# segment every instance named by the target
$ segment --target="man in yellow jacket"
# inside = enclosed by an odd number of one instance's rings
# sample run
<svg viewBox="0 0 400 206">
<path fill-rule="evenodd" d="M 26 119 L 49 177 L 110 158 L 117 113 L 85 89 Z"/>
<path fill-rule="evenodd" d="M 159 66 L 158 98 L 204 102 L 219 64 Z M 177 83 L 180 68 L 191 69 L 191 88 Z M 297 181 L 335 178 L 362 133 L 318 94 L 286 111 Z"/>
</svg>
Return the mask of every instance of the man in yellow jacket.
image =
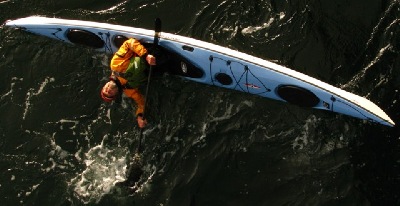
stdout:
<svg viewBox="0 0 400 206">
<path fill-rule="evenodd" d="M 147 122 L 143 117 L 143 113 L 145 105 L 145 101 L 138 88 L 140 86 L 146 81 L 147 77 L 145 71 L 148 67 L 148 65 L 156 65 L 156 60 L 154 56 L 147 53 L 147 49 L 136 39 L 131 38 L 126 40 L 112 58 L 110 66 L 112 71 L 109 81 L 105 84 L 100 93 L 103 100 L 107 102 L 111 102 L 124 92 L 126 96 L 132 98 L 137 104 L 136 114 L 138 125 L 141 129 L 146 126 Z"/>
</svg>

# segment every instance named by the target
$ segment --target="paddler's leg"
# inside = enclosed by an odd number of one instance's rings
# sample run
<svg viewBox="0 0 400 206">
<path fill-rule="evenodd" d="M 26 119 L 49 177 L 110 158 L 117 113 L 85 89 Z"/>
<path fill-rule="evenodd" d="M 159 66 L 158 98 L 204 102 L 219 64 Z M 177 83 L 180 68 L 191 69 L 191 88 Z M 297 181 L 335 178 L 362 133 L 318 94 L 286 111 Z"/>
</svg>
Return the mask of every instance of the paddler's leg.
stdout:
<svg viewBox="0 0 400 206">
<path fill-rule="evenodd" d="M 125 95 L 126 95 L 131 98 L 135 101 L 137 105 L 137 109 L 135 113 L 137 115 L 135 116 L 140 116 L 140 114 L 143 114 L 145 105 L 145 101 L 143 96 L 140 92 L 139 89 L 125 89 L 124 91 Z"/>
</svg>

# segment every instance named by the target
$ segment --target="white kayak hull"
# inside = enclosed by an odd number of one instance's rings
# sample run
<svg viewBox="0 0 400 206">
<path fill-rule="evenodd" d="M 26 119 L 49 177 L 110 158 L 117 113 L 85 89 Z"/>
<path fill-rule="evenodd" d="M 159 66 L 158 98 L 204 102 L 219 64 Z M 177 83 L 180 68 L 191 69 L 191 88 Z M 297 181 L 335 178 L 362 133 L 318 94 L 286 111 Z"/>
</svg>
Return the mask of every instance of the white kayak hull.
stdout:
<svg viewBox="0 0 400 206">
<path fill-rule="evenodd" d="M 187 37 L 162 32 L 160 36 L 159 45 L 174 61 L 174 66 L 179 67 L 175 73 L 193 81 L 249 93 L 276 100 L 292 103 L 301 106 L 330 111 L 363 119 L 389 126 L 394 126 L 395 124 L 386 113 L 375 104 L 367 99 L 338 88 L 306 75 L 271 62 L 240 52 L 224 47 Z M 120 43 L 114 43 L 132 37 L 137 39 L 144 43 L 153 43 L 154 31 L 145 29 L 85 21 L 32 16 L 6 22 L 6 26 L 22 29 L 28 32 L 69 43 L 87 45 L 99 51 L 113 54 L 118 48 Z"/>
</svg>

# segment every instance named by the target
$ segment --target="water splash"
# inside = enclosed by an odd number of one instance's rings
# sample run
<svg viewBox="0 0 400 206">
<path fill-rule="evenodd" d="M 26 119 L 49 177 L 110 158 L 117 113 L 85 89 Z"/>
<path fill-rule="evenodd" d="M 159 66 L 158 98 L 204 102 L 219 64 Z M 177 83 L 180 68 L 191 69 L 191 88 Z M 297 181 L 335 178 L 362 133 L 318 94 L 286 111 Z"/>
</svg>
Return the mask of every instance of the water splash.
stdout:
<svg viewBox="0 0 400 206">
<path fill-rule="evenodd" d="M 110 192 L 117 182 L 122 182 L 126 179 L 125 172 L 127 167 L 126 154 L 126 150 L 122 148 L 107 148 L 103 143 L 92 148 L 86 153 L 83 161 L 86 165 L 86 169 L 71 180 L 71 185 L 74 189 L 76 197 L 85 203 L 98 202 L 101 198 L 101 197 Z"/>
</svg>

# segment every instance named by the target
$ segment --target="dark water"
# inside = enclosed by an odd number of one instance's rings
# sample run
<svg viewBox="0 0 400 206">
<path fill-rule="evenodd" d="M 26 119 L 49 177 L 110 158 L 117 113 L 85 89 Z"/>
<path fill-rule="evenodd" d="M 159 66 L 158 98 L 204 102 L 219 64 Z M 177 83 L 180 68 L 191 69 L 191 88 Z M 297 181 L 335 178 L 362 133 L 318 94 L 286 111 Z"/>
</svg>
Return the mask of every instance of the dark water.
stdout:
<svg viewBox="0 0 400 206">
<path fill-rule="evenodd" d="M 151 87 L 149 115 L 151 123 L 145 132 L 143 159 L 144 171 L 137 193 L 131 194 L 114 184 L 123 181 L 130 150 L 136 146 L 139 131 L 133 119 L 133 107 L 129 99 L 125 99 L 120 107 L 111 106 L 101 102 L 98 93 L 109 72 L 108 63 L 110 57 L 85 48 L 68 45 L 2 27 L 0 31 L 0 173 L 0 198 L 1 205 L 191 205 L 400 205 L 400 132 L 398 126 L 391 128 L 332 113 L 301 108 L 237 92 L 185 81 L 173 76 L 153 80 Z M 0 21 L 34 15 L 105 22 L 152 29 L 155 16 L 163 19 L 163 31 L 192 37 L 225 46 L 276 62 L 372 100 L 377 104 L 399 125 L 400 115 L 400 4 L 398 0 L 279 1 L 271 0 L 223 1 L 219 0 L 189 1 L 177 0 L 143 1 L 102 1 L 2 0 L 0 4 Z"/>
</svg>

